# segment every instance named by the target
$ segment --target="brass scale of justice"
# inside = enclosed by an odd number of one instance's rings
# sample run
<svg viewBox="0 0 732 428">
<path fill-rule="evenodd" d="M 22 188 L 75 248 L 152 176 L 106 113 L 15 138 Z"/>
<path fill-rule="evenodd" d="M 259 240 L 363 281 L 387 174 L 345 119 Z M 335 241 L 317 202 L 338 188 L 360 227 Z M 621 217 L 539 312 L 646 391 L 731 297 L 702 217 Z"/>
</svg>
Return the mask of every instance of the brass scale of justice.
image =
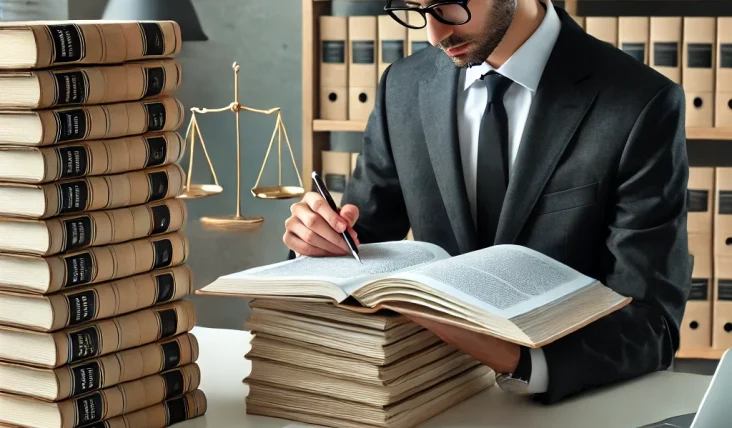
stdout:
<svg viewBox="0 0 732 428">
<path fill-rule="evenodd" d="M 252 217 L 242 216 L 241 209 L 241 155 L 240 120 L 239 112 L 243 111 L 266 115 L 276 115 L 276 121 L 267 152 L 265 156 L 256 182 L 250 193 L 255 197 L 261 199 L 289 199 L 304 195 L 304 190 L 301 177 L 295 161 L 294 156 L 279 107 L 266 110 L 262 110 L 246 107 L 239 103 L 238 76 L 240 67 L 235 61 L 232 66 L 234 73 L 234 101 L 226 107 L 212 109 L 191 107 L 192 116 L 186 132 L 185 139 L 190 151 L 189 162 L 186 183 L 179 199 L 196 199 L 216 195 L 223 192 L 223 188 L 219 183 L 213 164 L 206 148 L 205 142 L 200 130 L 196 114 L 231 112 L 236 116 L 237 175 L 237 203 L 235 215 L 216 217 L 201 217 L 202 224 L 213 227 L 227 228 L 250 227 L 258 225 L 264 221 L 263 217 Z M 191 184 L 195 142 L 197 135 L 199 140 L 214 180 L 213 184 Z M 262 176 L 276 136 L 277 138 L 279 178 L 277 186 L 265 187 L 259 187 Z M 290 153 L 291 159 L 299 181 L 299 186 L 282 186 L 282 138 L 283 134 Z"/>
</svg>

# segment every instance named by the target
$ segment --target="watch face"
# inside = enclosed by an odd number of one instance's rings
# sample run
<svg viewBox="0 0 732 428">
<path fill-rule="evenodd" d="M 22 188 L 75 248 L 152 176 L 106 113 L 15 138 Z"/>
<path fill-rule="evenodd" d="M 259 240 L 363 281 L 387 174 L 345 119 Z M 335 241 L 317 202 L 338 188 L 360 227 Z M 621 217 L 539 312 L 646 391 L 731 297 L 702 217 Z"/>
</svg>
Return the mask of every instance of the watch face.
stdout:
<svg viewBox="0 0 732 428">
<path fill-rule="evenodd" d="M 514 378 L 507 374 L 502 374 L 497 377 L 496 380 L 501 390 L 511 393 L 516 394 L 528 394 L 528 382 L 518 379 Z"/>
</svg>

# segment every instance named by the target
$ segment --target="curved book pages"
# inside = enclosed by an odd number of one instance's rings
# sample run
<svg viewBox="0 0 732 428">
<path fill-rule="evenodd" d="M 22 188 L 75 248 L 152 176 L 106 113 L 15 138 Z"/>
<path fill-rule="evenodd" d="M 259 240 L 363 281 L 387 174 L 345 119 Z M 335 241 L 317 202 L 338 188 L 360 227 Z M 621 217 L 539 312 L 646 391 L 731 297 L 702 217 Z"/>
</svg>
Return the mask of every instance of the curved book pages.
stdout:
<svg viewBox="0 0 732 428">
<path fill-rule="evenodd" d="M 223 295 L 254 298 L 260 297 L 331 302 L 356 311 L 372 312 L 385 309 L 405 314 L 412 314 L 455 325 L 530 347 L 542 347 L 628 304 L 631 299 L 617 293 L 598 281 L 531 249 L 515 245 L 500 245 L 452 257 L 436 245 L 414 241 L 392 242 L 360 245 L 359 249 L 362 265 L 351 256 L 322 258 L 314 257 L 301 257 L 224 276 L 196 292 L 202 295 Z"/>
</svg>

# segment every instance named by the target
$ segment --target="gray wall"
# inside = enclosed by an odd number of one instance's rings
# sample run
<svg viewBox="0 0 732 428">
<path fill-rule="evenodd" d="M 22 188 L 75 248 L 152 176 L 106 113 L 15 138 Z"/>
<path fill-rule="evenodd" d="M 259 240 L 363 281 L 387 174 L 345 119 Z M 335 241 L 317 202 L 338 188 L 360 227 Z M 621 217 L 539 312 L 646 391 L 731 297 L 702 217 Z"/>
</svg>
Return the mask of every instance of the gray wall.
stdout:
<svg viewBox="0 0 732 428">
<path fill-rule="evenodd" d="M 194 107 L 222 108 L 233 101 L 233 74 L 231 66 L 234 61 L 240 64 L 239 88 L 240 102 L 244 105 L 261 109 L 280 107 L 297 163 L 301 168 L 302 92 L 301 0 L 244 1 L 240 0 L 193 0 L 208 41 L 185 43 L 178 58 L 183 67 L 183 84 L 177 95 L 187 108 Z M 220 183 L 225 189 L 221 195 L 188 201 L 190 219 L 187 226 L 187 234 L 191 242 L 190 265 L 195 275 L 195 286 L 199 289 L 222 275 L 286 259 L 287 251 L 281 239 L 290 205 L 296 200 L 275 201 L 254 199 L 249 191 L 256 181 L 275 122 L 275 117 L 241 113 L 242 165 L 242 213 L 248 216 L 262 216 L 266 219 L 260 227 L 246 231 L 223 231 L 204 228 L 198 220 L 203 216 L 221 216 L 234 214 L 236 207 L 236 173 L 235 118 L 233 113 L 196 115 Z M 190 296 L 197 308 L 198 324 L 202 326 L 241 329 L 249 313 L 246 299 Z M 103 13 L 106 2 L 99 0 L 68 0 L 71 19 L 97 19 Z M 334 14 L 378 14 L 384 3 L 379 1 L 356 4 L 335 1 Z M 193 182 L 212 182 L 211 176 L 201 148 L 197 145 L 194 159 Z M 361 133 L 334 135 L 332 148 L 336 150 L 358 150 Z M 297 179 L 283 139 L 283 182 L 296 185 Z M 276 184 L 277 150 L 274 146 L 261 184 Z M 185 125 L 180 131 L 183 136 L 190 117 L 190 110 Z M 180 163 L 187 169 L 188 155 Z"/>
</svg>

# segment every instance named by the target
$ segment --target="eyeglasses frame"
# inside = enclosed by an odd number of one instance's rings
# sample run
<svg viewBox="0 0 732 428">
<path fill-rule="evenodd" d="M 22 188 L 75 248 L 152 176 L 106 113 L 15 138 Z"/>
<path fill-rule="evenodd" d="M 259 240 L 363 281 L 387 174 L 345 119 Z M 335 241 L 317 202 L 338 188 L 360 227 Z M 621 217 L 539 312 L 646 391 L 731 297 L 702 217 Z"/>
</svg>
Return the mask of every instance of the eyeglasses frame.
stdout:
<svg viewBox="0 0 732 428">
<path fill-rule="evenodd" d="M 384 10 L 396 21 L 407 28 L 416 29 L 423 29 L 427 24 L 426 14 L 430 14 L 438 21 L 444 24 L 456 26 L 465 24 L 471 20 L 472 15 L 467 5 L 471 0 L 449 0 L 439 1 L 433 4 L 423 7 L 409 8 L 411 7 L 391 7 L 392 1 L 394 0 L 388 0 L 387 4 L 384 6 Z M 467 12 L 467 19 L 463 22 L 458 24 L 446 21 L 439 16 L 434 10 L 437 7 L 447 5 L 459 5 Z M 414 26 L 404 22 L 399 18 L 398 18 L 394 12 L 403 10 L 404 11 L 414 11 L 420 13 L 424 19 L 425 24 L 421 26 Z"/>
</svg>

